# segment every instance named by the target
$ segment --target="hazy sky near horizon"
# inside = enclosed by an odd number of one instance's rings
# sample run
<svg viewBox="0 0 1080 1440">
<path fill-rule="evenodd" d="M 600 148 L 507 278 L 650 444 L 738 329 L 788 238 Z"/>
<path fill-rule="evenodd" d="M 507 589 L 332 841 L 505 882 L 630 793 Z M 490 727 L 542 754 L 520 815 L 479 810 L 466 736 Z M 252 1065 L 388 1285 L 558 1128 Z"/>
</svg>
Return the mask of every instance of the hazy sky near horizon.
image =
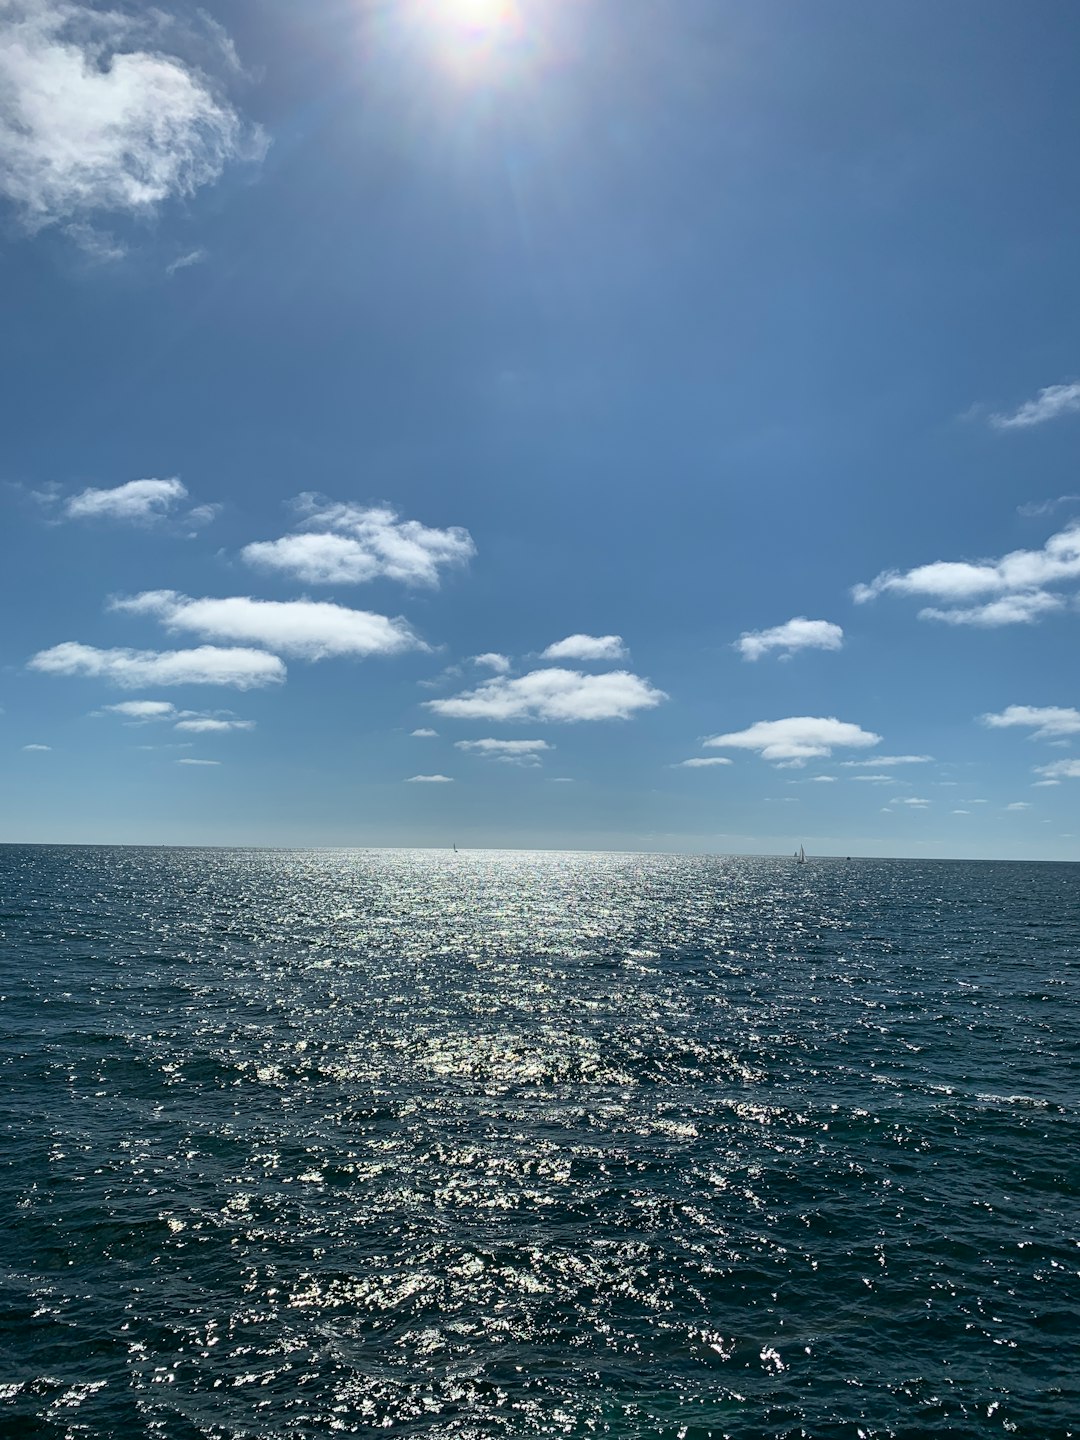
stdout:
<svg viewBox="0 0 1080 1440">
<path fill-rule="evenodd" d="M 712 0 L 227 0 L 153 8 L 3 0 L 0 9 L 0 245 L 5 282 L 0 559 L 0 841 L 532 846 L 1080 859 L 1080 346 L 1079 9 L 1065 0 L 729 3 Z"/>
</svg>

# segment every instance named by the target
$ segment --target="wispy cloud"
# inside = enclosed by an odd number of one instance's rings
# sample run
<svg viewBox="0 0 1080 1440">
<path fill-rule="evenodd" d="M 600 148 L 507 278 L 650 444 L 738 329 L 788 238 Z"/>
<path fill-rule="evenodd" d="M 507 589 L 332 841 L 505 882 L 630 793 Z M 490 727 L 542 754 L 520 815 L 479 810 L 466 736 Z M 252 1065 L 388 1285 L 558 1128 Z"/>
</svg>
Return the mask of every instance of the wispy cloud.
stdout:
<svg viewBox="0 0 1080 1440">
<path fill-rule="evenodd" d="M 1012 812 L 1023 811 L 1032 808 L 1030 802 L 1013 802 L 1004 806 L 1005 811 Z"/>
<path fill-rule="evenodd" d="M 540 659 L 552 661 L 574 660 L 579 661 L 615 661 L 626 658 L 628 653 L 621 636 L 616 635 L 594 636 L 578 633 L 550 645 L 541 653 Z"/>
<path fill-rule="evenodd" d="M 68 499 L 63 506 L 62 514 L 69 519 L 102 519 L 145 523 L 162 518 L 178 503 L 186 499 L 188 491 L 176 477 L 165 479 L 143 479 L 131 481 L 112 488 L 89 488 Z"/>
<path fill-rule="evenodd" d="M 928 799 L 920 797 L 894 797 L 889 803 L 892 805 L 903 805 L 915 808 L 926 808 L 930 806 L 932 802 Z"/>
<path fill-rule="evenodd" d="M 111 610 L 156 616 L 170 631 L 190 630 L 206 638 L 253 642 L 275 652 L 311 660 L 340 656 L 387 655 L 426 648 L 405 621 L 326 602 L 303 600 L 281 602 L 239 597 L 193 599 L 165 589 L 110 601 Z"/>
<path fill-rule="evenodd" d="M 119 648 L 102 649 L 73 642 L 65 642 L 33 655 L 27 668 L 46 674 L 101 678 L 126 689 L 192 684 L 217 684 L 246 689 L 282 682 L 286 675 L 285 666 L 278 657 L 261 650 L 204 646 L 193 649 L 159 652 Z"/>
<path fill-rule="evenodd" d="M 1002 429 L 1028 428 L 1046 423 L 1062 416 L 1080 411 L 1080 381 L 1048 386 L 1040 390 L 1034 399 L 1024 402 L 1014 412 L 995 413 L 988 417 L 993 428 Z"/>
<path fill-rule="evenodd" d="M 216 760 L 185 757 L 177 760 L 173 762 L 180 765 L 205 767 L 214 766 L 218 766 L 222 763 Z"/>
<path fill-rule="evenodd" d="M 371 507 L 332 502 L 312 494 L 304 494 L 295 503 L 302 517 L 299 531 L 272 541 L 250 543 L 241 552 L 243 560 L 258 568 L 280 572 L 310 584 L 361 583 L 384 577 L 412 585 L 438 586 L 443 568 L 465 565 L 475 554 L 475 546 L 467 530 L 455 526 L 447 529 L 430 528 L 416 521 L 401 520 L 394 510 L 385 506 Z"/>
<path fill-rule="evenodd" d="M 245 123 L 208 77 L 205 66 L 169 53 L 196 39 L 151 6 L 127 14 L 71 0 L 5 0 L 0 39 L 0 90 L 6 96 L 0 114 L 0 189 L 30 232 L 67 221 L 75 237 L 96 234 L 86 223 L 101 214 L 147 217 L 169 199 L 188 196 L 219 178 L 229 162 L 260 157 L 266 146 L 260 130 Z M 207 32 L 222 68 L 229 68 L 230 57 L 217 28 Z M 199 44 L 206 59 L 206 37 Z"/>
<path fill-rule="evenodd" d="M 414 730 L 410 733 L 412 738 L 435 738 L 439 734 L 436 730 L 429 728 L 419 728 Z"/>
<path fill-rule="evenodd" d="M 823 620 L 812 620 L 799 615 L 780 625 L 765 630 L 744 632 L 734 646 L 746 660 L 754 661 L 773 650 L 780 651 L 780 659 L 788 659 L 803 649 L 840 650 L 843 645 L 843 630 L 839 625 Z"/>
<path fill-rule="evenodd" d="M 175 717 L 178 713 L 177 709 L 171 702 L 146 699 L 121 702 L 116 704 L 102 707 L 102 711 L 97 713 L 117 714 L 129 722 L 135 724 L 167 720 Z"/>
<path fill-rule="evenodd" d="M 248 731 L 255 728 L 255 722 L 251 720 L 195 715 L 178 720 L 174 728 L 179 731 L 191 733 L 225 733 L 239 731 Z"/>
<path fill-rule="evenodd" d="M 182 270 L 203 263 L 207 258 L 207 251 L 201 247 L 190 251 L 176 258 L 165 267 L 165 273 L 170 277 Z"/>
<path fill-rule="evenodd" d="M 476 740 L 455 741 L 456 748 L 507 763 L 529 766 L 535 766 L 541 763 L 541 755 L 556 748 L 543 740 L 505 740 L 489 738 Z"/>
<path fill-rule="evenodd" d="M 23 751 L 30 752 L 48 752 L 52 750 L 52 746 L 36 743 L 31 743 L 22 746 Z"/>
<path fill-rule="evenodd" d="M 1017 513 L 1024 518 L 1040 518 L 1049 515 L 1056 509 L 1064 505 L 1080 501 L 1080 494 L 1067 494 L 1052 499 L 1022 504 L 1017 507 Z"/>
<path fill-rule="evenodd" d="M 675 764 L 673 768 L 707 768 L 721 766 L 729 766 L 734 763 L 729 757 L 694 757 Z"/>
<path fill-rule="evenodd" d="M 868 759 L 856 760 L 847 760 L 840 762 L 844 768 L 873 768 L 874 770 L 905 765 L 928 763 L 932 761 L 933 757 L 928 755 L 899 755 L 874 756 Z"/>
<path fill-rule="evenodd" d="M 905 572 L 883 571 L 872 582 L 855 586 L 851 594 L 857 603 L 864 603 L 886 592 L 932 598 L 958 606 L 965 601 L 988 597 L 976 606 L 950 609 L 928 608 L 920 612 L 920 618 L 961 625 L 993 626 L 1032 622 L 1065 604 L 1060 597 L 1047 592 L 1047 588 L 1080 578 L 1080 523 L 1075 523 L 1050 537 L 1041 550 L 1016 550 L 997 560 L 965 561 L 936 561 Z"/>
<path fill-rule="evenodd" d="M 979 717 L 981 723 L 991 728 L 1031 728 L 1031 739 L 1055 739 L 1074 734 L 1080 734 L 1080 710 L 1067 707 L 1036 707 L 1020 705 L 1011 705 L 999 713 L 987 713 Z"/>
<path fill-rule="evenodd" d="M 1016 624 L 1032 624 L 1050 613 L 1063 610 L 1065 603 L 1060 597 L 1044 590 L 1010 595 L 981 605 L 947 610 L 935 607 L 927 607 L 919 612 L 918 619 L 937 621 L 956 626 L 964 625 L 985 628 L 995 628 Z"/>
<path fill-rule="evenodd" d="M 765 760 L 802 764 L 806 759 L 831 756 L 833 748 L 868 748 L 880 743 L 881 737 L 852 723 L 840 721 L 834 717 L 790 717 L 781 720 L 757 722 L 744 730 L 711 737 L 703 743 L 708 747 L 746 749 L 758 752 Z"/>
<path fill-rule="evenodd" d="M 1035 768 L 1035 773 L 1043 775 L 1046 779 L 1055 781 L 1063 779 L 1080 779 L 1080 759 L 1066 759 Z"/>
<path fill-rule="evenodd" d="M 405 783 L 423 783 L 427 784 L 434 783 L 442 784 L 447 783 L 453 783 L 452 777 L 448 777 L 441 774 L 422 775 L 418 774 L 408 778 Z"/>
<path fill-rule="evenodd" d="M 498 677 L 486 681 L 475 689 L 450 698 L 424 702 L 426 707 L 440 714 L 457 718 L 497 720 L 593 721 L 629 718 L 638 711 L 655 707 L 668 697 L 639 676 L 620 670 L 594 676 L 559 668 L 535 671 L 513 679 Z"/>
</svg>

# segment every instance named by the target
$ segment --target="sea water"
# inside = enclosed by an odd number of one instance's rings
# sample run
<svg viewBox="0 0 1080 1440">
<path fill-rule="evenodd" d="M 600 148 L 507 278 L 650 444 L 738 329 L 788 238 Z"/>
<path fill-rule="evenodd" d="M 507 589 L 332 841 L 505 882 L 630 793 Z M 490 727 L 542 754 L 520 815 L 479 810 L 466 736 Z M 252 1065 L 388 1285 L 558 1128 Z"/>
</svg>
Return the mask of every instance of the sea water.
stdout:
<svg viewBox="0 0 1080 1440">
<path fill-rule="evenodd" d="M 1080 866 L 496 852 L 6 847 L 0 858 L 0 1434 L 16 1436 L 281 1437 L 363 1434 L 477 1440 L 506 1436 L 731 1437 L 1065 1437 L 1080 1433 L 1080 1009 Z"/>
</svg>

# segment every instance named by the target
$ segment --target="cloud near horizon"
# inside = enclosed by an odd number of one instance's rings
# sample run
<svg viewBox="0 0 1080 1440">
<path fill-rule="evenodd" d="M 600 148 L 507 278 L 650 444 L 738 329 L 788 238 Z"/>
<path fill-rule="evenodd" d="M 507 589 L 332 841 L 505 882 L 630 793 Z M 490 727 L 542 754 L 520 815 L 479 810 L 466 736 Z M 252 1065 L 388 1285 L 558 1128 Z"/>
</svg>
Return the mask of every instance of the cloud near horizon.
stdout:
<svg viewBox="0 0 1080 1440">
<path fill-rule="evenodd" d="M 299 531 L 275 540 L 250 543 L 241 550 L 241 558 L 253 567 L 280 572 L 310 584 L 359 584 L 383 577 L 411 585 L 438 587 L 441 568 L 466 565 L 477 551 L 468 531 L 460 527 L 434 529 L 415 521 L 404 521 L 388 506 L 365 507 L 347 503 L 330 502 L 314 494 L 303 494 L 294 502 L 303 517 Z"/>
<path fill-rule="evenodd" d="M 1042 775 L 1049 780 L 1074 779 L 1080 779 L 1080 759 L 1065 759 L 1035 768 L 1035 773 Z"/>
<path fill-rule="evenodd" d="M 744 632 L 733 645 L 747 661 L 755 661 L 772 650 L 780 651 L 779 659 L 785 660 L 804 649 L 838 650 L 842 648 L 844 633 L 841 626 L 824 620 L 811 620 L 803 616 L 797 616 L 782 624 L 765 630 Z"/>
<path fill-rule="evenodd" d="M 0 190 L 31 233 L 66 221 L 70 234 L 102 259 L 122 255 L 124 248 L 86 223 L 100 216 L 151 217 L 167 200 L 185 198 L 219 179 L 228 164 L 260 158 L 265 153 L 266 141 L 259 127 L 247 124 L 208 77 L 206 67 L 167 51 L 195 46 L 222 71 L 236 69 L 231 44 L 217 26 L 204 23 L 201 36 L 152 6 L 127 13 L 70 0 L 5 0 L 0 28 L 0 87 L 6 98 L 0 113 Z"/>
<path fill-rule="evenodd" d="M 703 768 L 721 766 L 729 766 L 734 763 L 729 757 L 694 757 L 675 764 L 674 768 Z"/>
<path fill-rule="evenodd" d="M 435 783 L 439 784 L 448 783 L 454 783 L 451 777 L 440 774 L 435 774 L 427 775 L 419 774 L 407 778 L 406 783 Z"/>
<path fill-rule="evenodd" d="M 365 657 L 428 649 L 405 621 L 328 602 L 308 601 L 267 601 L 244 597 L 191 599 L 174 591 L 164 589 L 111 600 L 108 609 L 158 618 L 170 631 L 190 630 L 208 639 L 252 642 L 272 651 L 313 661 L 337 656 Z"/>
<path fill-rule="evenodd" d="M 939 561 L 918 566 L 906 572 L 883 571 L 871 583 L 855 585 L 851 593 L 856 603 L 863 604 L 886 592 L 937 599 L 961 608 L 944 609 L 931 607 L 919 612 L 919 618 L 959 625 L 991 627 L 1020 623 L 1032 623 L 1046 614 L 1063 608 L 1065 601 L 1045 588 L 1080 579 L 1080 521 L 1051 536 L 1041 550 L 1016 550 L 996 560 L 966 561 Z M 963 607 L 960 602 L 988 597 L 976 606 Z"/>
<path fill-rule="evenodd" d="M 120 687 L 129 689 L 190 684 L 219 684 L 246 689 L 284 682 L 287 669 L 281 659 L 262 650 L 203 646 L 194 649 L 157 652 L 121 648 L 103 649 L 74 642 L 65 642 L 33 655 L 27 668 L 41 673 L 104 679 Z"/>
<path fill-rule="evenodd" d="M 594 636 L 578 633 L 550 645 L 539 655 L 541 660 L 614 661 L 628 658 L 628 651 L 621 636 L 616 635 Z"/>
<path fill-rule="evenodd" d="M 868 759 L 856 760 L 846 760 L 839 763 L 844 767 L 851 768 L 868 768 L 879 769 L 885 767 L 932 762 L 933 757 L 928 755 L 899 755 L 895 756 L 875 756 Z"/>
<path fill-rule="evenodd" d="M 653 708 L 669 697 L 642 678 L 625 671 L 617 671 L 594 675 L 558 668 L 530 672 L 517 678 L 494 677 L 472 690 L 450 698 L 424 702 L 426 708 L 453 718 L 484 719 L 500 721 L 539 720 L 566 722 L 626 719 L 641 710 Z"/>
<path fill-rule="evenodd" d="M 841 721 L 833 717 L 791 717 L 781 720 L 757 722 L 744 730 L 711 737 L 703 741 L 704 747 L 735 748 L 757 751 L 762 759 L 800 765 L 808 759 L 831 756 L 833 748 L 867 748 L 879 744 L 882 737 L 862 729 L 856 724 Z"/>
</svg>

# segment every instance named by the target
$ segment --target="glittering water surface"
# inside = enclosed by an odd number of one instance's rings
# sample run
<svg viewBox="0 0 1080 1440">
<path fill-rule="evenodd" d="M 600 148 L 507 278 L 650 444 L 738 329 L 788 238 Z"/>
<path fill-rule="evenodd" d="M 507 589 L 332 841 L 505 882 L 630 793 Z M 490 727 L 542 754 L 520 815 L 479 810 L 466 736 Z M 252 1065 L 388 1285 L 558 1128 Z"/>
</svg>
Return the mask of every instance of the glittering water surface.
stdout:
<svg viewBox="0 0 1080 1440">
<path fill-rule="evenodd" d="M 1078 1243 L 1080 866 L 817 861 L 483 852 L 303 852 L 7 847 L 0 849 L 0 1428 L 13 1435 L 279 1437 L 379 1432 L 394 1436 L 898 1437 L 1080 1434 Z"/>
</svg>

